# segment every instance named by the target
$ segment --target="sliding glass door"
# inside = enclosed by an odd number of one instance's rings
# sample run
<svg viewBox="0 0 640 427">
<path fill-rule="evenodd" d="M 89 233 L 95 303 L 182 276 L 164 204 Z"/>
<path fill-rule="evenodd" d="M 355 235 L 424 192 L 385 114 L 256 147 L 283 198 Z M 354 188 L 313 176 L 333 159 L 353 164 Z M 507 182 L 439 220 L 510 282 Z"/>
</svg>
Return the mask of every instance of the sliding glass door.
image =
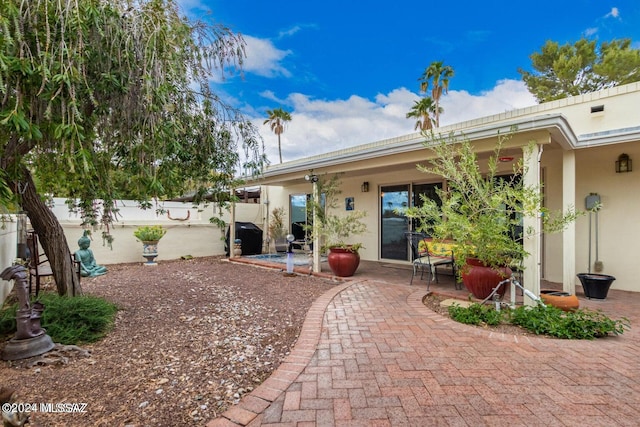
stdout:
<svg viewBox="0 0 640 427">
<path fill-rule="evenodd" d="M 415 221 L 411 221 L 397 210 L 411 206 L 420 206 L 424 203 L 422 196 L 439 202 L 436 189 L 442 188 L 442 183 L 430 183 L 428 184 L 407 184 L 387 186 L 382 186 L 380 194 L 380 215 L 381 219 L 380 234 L 381 259 L 404 260 L 409 260 L 409 248 L 404 232 L 417 230 L 418 225 Z"/>
<path fill-rule="evenodd" d="M 409 204 L 409 184 L 405 185 L 382 186 L 380 195 L 381 233 L 381 258 L 385 259 L 404 260 L 408 259 L 408 250 L 407 241 L 404 234 L 408 229 L 408 218 L 395 210 L 399 208 L 406 208 Z"/>
</svg>

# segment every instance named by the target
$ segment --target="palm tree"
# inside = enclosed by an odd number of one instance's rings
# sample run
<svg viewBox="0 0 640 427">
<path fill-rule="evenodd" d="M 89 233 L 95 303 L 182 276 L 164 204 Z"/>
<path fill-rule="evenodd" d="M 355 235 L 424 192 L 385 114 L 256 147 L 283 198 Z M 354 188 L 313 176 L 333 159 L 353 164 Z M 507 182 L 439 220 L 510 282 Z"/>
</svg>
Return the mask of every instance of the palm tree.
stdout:
<svg viewBox="0 0 640 427">
<path fill-rule="evenodd" d="M 420 83 L 420 91 L 425 94 L 431 84 L 431 97 L 435 104 L 435 128 L 439 127 L 439 117 L 442 110 L 439 105 L 439 101 L 442 95 L 448 92 L 449 79 L 454 76 L 454 71 L 452 67 L 447 65 L 443 65 L 443 61 L 435 61 L 430 64 L 419 79 Z"/>
<path fill-rule="evenodd" d="M 270 124 L 271 129 L 278 137 L 278 146 L 280 162 L 281 164 L 282 162 L 281 141 L 280 136 L 284 131 L 285 126 L 286 122 L 291 121 L 291 117 L 290 113 L 280 108 L 272 110 L 266 110 L 269 117 L 263 124 Z"/>
<path fill-rule="evenodd" d="M 415 101 L 413 106 L 410 111 L 406 114 L 406 118 L 415 118 L 417 119 L 414 130 L 420 129 L 422 132 L 433 128 L 434 121 L 433 116 L 435 113 L 435 105 L 431 97 L 425 97 L 417 101 Z"/>
</svg>

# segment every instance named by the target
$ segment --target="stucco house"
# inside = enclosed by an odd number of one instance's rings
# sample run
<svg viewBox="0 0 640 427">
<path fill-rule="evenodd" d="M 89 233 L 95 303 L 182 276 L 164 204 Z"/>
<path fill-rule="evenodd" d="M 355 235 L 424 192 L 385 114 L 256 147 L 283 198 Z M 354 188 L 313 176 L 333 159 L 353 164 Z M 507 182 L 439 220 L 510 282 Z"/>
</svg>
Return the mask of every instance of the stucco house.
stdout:
<svg viewBox="0 0 640 427">
<path fill-rule="evenodd" d="M 640 159 L 640 82 L 454 124 L 436 130 L 443 135 L 462 135 L 471 140 L 482 158 L 492 151 L 499 133 L 506 134 L 515 126 L 517 130 L 502 154 L 505 175 L 510 172 L 513 162 L 522 158 L 529 168 L 524 178 L 527 183 L 543 183 L 544 205 L 551 209 L 565 209 L 571 205 L 584 210 L 587 196 L 598 195 L 602 206 L 596 218 L 585 214 L 561 234 L 539 235 L 524 242 L 530 255 L 525 262 L 524 283 L 527 288 L 538 292 L 540 279 L 563 283 L 565 289 L 574 293 L 578 273 L 592 271 L 596 253 L 602 264 L 601 273 L 616 276 L 612 289 L 640 291 L 640 283 L 635 277 L 635 268 L 638 257 L 640 197 L 640 163 L 633 169 L 633 159 Z M 285 207 L 290 231 L 306 218 L 304 206 L 313 189 L 313 184 L 304 178 L 310 173 L 318 176 L 340 174 L 343 195 L 355 208 L 367 211 L 368 233 L 357 238 L 366 247 L 359 253 L 364 260 L 409 263 L 409 252 L 403 234 L 412 224 L 393 211 L 396 207 L 412 205 L 423 194 L 431 195 L 437 186 L 446 185 L 440 176 L 429 176 L 415 169 L 418 163 L 428 161 L 432 154 L 423 144 L 425 137 L 418 132 L 271 166 L 262 175 L 249 183 L 261 186 L 262 201 L 270 208 Z M 525 226 L 538 227 L 539 219 L 525 218 Z M 525 157 L 525 147 L 535 142 L 534 153 Z"/>
</svg>

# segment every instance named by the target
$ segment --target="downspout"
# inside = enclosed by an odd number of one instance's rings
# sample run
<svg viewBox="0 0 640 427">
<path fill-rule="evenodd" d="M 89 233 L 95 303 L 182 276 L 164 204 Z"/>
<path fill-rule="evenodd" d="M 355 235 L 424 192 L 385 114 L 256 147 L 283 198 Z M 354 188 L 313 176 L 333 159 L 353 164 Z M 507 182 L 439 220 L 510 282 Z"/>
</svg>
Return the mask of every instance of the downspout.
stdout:
<svg viewBox="0 0 640 427">
<path fill-rule="evenodd" d="M 321 271 L 320 258 L 320 240 L 317 229 L 318 225 L 316 209 L 313 209 L 313 268 L 313 272 L 318 273 Z M 312 185 L 313 191 L 313 195 L 314 203 L 318 202 L 318 188 L 317 181 L 313 181 Z"/>
<path fill-rule="evenodd" d="M 228 244 L 229 252 L 229 257 L 234 258 L 235 256 L 233 246 L 235 239 L 236 206 L 235 203 L 235 188 L 230 189 L 231 197 L 230 215 L 229 234 L 229 240 Z"/>
<path fill-rule="evenodd" d="M 538 222 L 539 226 L 540 236 L 538 240 L 538 279 L 541 280 L 543 271 L 542 267 L 544 260 L 542 259 L 543 249 L 543 237 L 542 233 L 544 232 L 543 225 L 543 219 L 540 210 L 542 207 L 541 203 L 538 208 Z M 539 187 L 538 187 L 541 193 L 543 190 L 542 186 L 540 182 L 541 178 L 541 159 L 544 149 L 544 145 L 539 145 L 539 150 L 537 160 L 537 179 Z M 540 287 L 538 281 L 538 291 L 536 296 L 540 296 Z"/>
</svg>

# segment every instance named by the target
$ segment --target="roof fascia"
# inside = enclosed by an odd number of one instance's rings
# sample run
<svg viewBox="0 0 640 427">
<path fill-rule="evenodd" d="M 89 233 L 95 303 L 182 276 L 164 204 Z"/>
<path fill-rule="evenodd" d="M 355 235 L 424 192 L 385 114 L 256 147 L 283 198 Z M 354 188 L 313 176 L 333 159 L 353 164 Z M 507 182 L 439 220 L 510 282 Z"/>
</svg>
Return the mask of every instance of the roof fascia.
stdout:
<svg viewBox="0 0 640 427">
<path fill-rule="evenodd" d="M 549 114 L 545 115 L 498 123 L 456 131 L 425 134 L 417 133 L 358 146 L 280 164 L 270 167 L 259 177 L 249 178 L 245 181 L 263 181 L 289 174 L 294 174 L 336 165 L 382 157 L 388 155 L 421 150 L 425 148 L 424 141 L 451 136 L 455 139 L 467 138 L 472 141 L 494 137 L 499 134 L 507 134 L 515 127 L 517 133 L 521 133 L 533 131 L 547 130 L 555 136 L 555 140 L 568 150 L 577 145 L 577 139 L 563 114 Z"/>
</svg>

